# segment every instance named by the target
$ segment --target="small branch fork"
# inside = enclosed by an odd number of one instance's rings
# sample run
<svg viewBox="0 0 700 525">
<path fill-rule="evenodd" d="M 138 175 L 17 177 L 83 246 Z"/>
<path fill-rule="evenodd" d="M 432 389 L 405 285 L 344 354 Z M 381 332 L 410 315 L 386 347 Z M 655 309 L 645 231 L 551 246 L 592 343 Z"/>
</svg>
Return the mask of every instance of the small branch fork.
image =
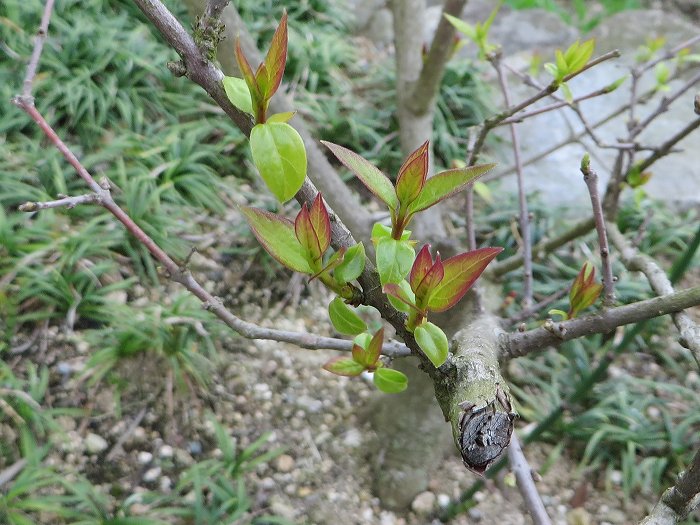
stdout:
<svg viewBox="0 0 700 525">
<path fill-rule="evenodd" d="M 291 343 L 306 349 L 318 349 L 322 348 L 349 351 L 352 347 L 352 341 L 343 340 L 302 333 L 265 328 L 242 320 L 226 309 L 220 300 L 205 290 L 195 279 L 187 269 L 183 269 L 144 232 L 112 198 L 108 184 L 100 185 L 85 168 L 35 107 L 31 89 L 48 28 L 53 1 L 48 0 L 42 18 L 41 26 L 29 64 L 23 94 L 13 98 L 13 103 L 28 114 L 89 187 L 93 193 L 74 197 L 64 197 L 58 200 L 43 203 L 29 202 L 19 207 L 23 211 L 29 211 L 88 203 L 98 204 L 113 214 L 139 242 L 143 244 L 149 251 L 164 267 L 170 279 L 181 284 L 202 301 L 205 308 L 211 311 L 232 329 L 244 337 L 254 339 L 267 339 Z M 395 342 L 384 344 L 384 354 L 396 356 L 408 355 L 411 351 L 404 345 Z"/>
</svg>

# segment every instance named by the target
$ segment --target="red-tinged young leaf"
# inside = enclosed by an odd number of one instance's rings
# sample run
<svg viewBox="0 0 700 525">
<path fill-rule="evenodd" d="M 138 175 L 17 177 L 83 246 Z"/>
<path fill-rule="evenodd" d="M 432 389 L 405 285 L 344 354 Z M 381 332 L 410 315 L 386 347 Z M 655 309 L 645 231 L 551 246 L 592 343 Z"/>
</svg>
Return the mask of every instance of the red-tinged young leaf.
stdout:
<svg viewBox="0 0 700 525">
<path fill-rule="evenodd" d="M 322 366 L 324 369 L 336 375 L 352 377 L 360 375 L 365 369 L 363 365 L 357 362 L 353 358 L 342 356 L 332 359 Z"/>
<path fill-rule="evenodd" d="M 331 236 L 331 230 L 330 221 L 327 209 L 323 201 L 321 193 L 318 193 L 310 209 L 310 220 L 319 242 L 321 253 L 325 253 L 330 244 Z"/>
<path fill-rule="evenodd" d="M 271 87 L 271 80 L 266 66 L 264 62 L 258 66 L 258 68 L 255 73 L 255 78 L 262 100 L 262 104 L 266 107 L 268 102 L 271 97 L 270 91 Z"/>
<path fill-rule="evenodd" d="M 422 189 L 419 195 L 416 199 L 409 207 L 409 213 L 416 213 L 431 207 L 443 200 L 452 196 L 466 188 L 468 184 L 472 183 L 478 178 L 493 168 L 496 164 L 486 164 L 469 167 L 453 169 L 442 172 L 428 179 Z"/>
<path fill-rule="evenodd" d="M 352 351 L 353 359 L 364 366 L 366 369 L 375 367 L 380 355 L 383 342 L 384 330 L 382 327 L 372 338 L 366 349 L 358 345 L 354 345 Z"/>
<path fill-rule="evenodd" d="M 319 241 L 311 220 L 310 213 L 306 204 L 304 203 L 301 210 L 297 216 L 294 225 L 296 238 L 299 242 L 307 251 L 312 260 L 316 261 L 321 257 L 323 253 L 321 249 Z"/>
<path fill-rule="evenodd" d="M 416 302 L 419 308 L 424 308 L 430 297 L 432 292 L 440 283 L 444 277 L 444 267 L 439 254 L 437 254 L 436 259 L 430 270 L 420 282 L 414 291 L 416 296 Z"/>
<path fill-rule="evenodd" d="M 442 280 L 434 289 L 428 301 L 428 308 L 436 312 L 442 312 L 452 307 L 463 297 L 486 267 L 502 250 L 502 248 L 482 248 L 455 256 L 443 261 L 444 271 L 444 276 Z"/>
<path fill-rule="evenodd" d="M 417 312 L 421 313 L 416 306 L 414 301 L 399 284 L 395 283 L 388 283 L 383 286 L 383 292 L 392 298 L 393 298 L 406 305 L 411 309 L 415 310 Z"/>
<path fill-rule="evenodd" d="M 413 291 L 417 289 L 419 284 L 430 270 L 433 265 L 433 261 L 430 252 L 430 245 L 426 244 L 418 253 L 413 263 L 409 277 L 409 282 Z"/>
<path fill-rule="evenodd" d="M 587 260 L 582 267 L 577 276 L 572 284 L 569 295 L 569 301 L 571 305 L 577 303 L 581 294 L 586 286 L 591 284 L 595 276 L 595 267 Z"/>
<path fill-rule="evenodd" d="M 395 210 L 399 204 L 394 188 L 391 182 L 379 169 L 359 155 L 344 147 L 325 141 L 321 141 L 338 159 L 343 164 L 358 177 L 363 184 L 392 210 Z"/>
<path fill-rule="evenodd" d="M 307 258 L 306 251 L 296 238 L 293 223 L 286 218 L 258 209 L 243 206 L 241 209 L 254 234 L 265 250 L 274 258 L 283 265 L 300 273 L 313 274 L 314 272 Z"/>
<path fill-rule="evenodd" d="M 583 266 L 572 285 L 569 296 L 570 308 L 568 314 L 570 318 L 574 318 L 582 311 L 595 303 L 603 289 L 603 285 L 595 282 L 595 267 L 587 261 Z"/>
<path fill-rule="evenodd" d="M 400 169 L 396 183 L 396 194 L 403 208 L 407 206 L 416 199 L 424 185 L 426 180 L 428 169 L 428 158 L 429 142 L 426 141 L 408 157 Z"/>
<path fill-rule="evenodd" d="M 269 77 L 269 87 L 268 98 L 272 96 L 280 86 L 284 71 L 287 57 L 288 34 L 287 25 L 287 13 L 285 11 L 274 34 L 267 54 L 264 61 Z"/>
<path fill-rule="evenodd" d="M 235 48 L 235 55 L 237 63 L 250 92 L 253 103 L 253 108 L 255 108 L 257 102 L 260 98 L 260 92 L 253 71 L 242 50 L 239 39 L 237 38 Z"/>
</svg>

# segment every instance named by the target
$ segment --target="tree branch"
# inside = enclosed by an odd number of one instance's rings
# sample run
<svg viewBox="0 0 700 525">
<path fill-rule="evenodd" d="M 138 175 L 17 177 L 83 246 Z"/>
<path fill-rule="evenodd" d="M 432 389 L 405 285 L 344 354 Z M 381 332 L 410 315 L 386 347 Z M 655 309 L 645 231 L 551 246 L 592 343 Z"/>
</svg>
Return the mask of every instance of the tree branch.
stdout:
<svg viewBox="0 0 700 525">
<path fill-rule="evenodd" d="M 601 259 L 604 289 L 604 306 L 611 306 L 615 303 L 614 286 L 614 281 L 604 215 L 603 212 L 597 184 L 598 180 L 598 176 L 596 172 L 590 168 L 590 160 L 584 160 L 581 165 L 581 169 L 590 197 L 595 225 L 598 236 L 599 248 Z"/>
<path fill-rule="evenodd" d="M 551 521 L 547 513 L 533 478 L 533 472 L 525 457 L 516 433 L 513 432 L 508 450 L 508 458 L 510 463 L 511 469 L 515 475 L 518 489 L 522 496 L 527 510 L 532 518 L 535 525 L 551 525 Z"/>
<path fill-rule="evenodd" d="M 543 350 L 549 346 L 556 346 L 565 341 L 571 340 L 579 337 L 610 332 L 619 326 L 638 322 L 681 311 L 688 308 L 700 305 L 700 285 L 696 287 L 606 310 L 601 313 L 556 323 L 549 320 L 541 327 L 532 330 L 502 336 L 500 343 L 500 359 L 504 360 Z"/>
<path fill-rule="evenodd" d="M 615 224 L 609 228 L 611 240 L 620 253 L 621 259 L 626 268 L 631 271 L 640 271 L 645 275 L 653 290 L 658 295 L 667 296 L 674 293 L 674 289 L 667 275 L 651 257 L 639 253 L 623 236 Z M 700 367 L 700 327 L 690 317 L 687 313 L 679 311 L 672 316 L 674 323 L 680 334 L 679 341 L 681 345 L 690 350 L 696 362 Z"/>
<path fill-rule="evenodd" d="M 450 58 L 454 48 L 455 28 L 443 15 L 447 14 L 459 17 L 466 3 L 466 0 L 447 0 L 445 4 L 430 48 L 421 68 L 419 77 L 411 94 L 409 106 L 414 113 L 421 114 L 429 110 L 438 92 L 446 65 Z"/>
<path fill-rule="evenodd" d="M 34 45 L 31 57 L 27 67 L 25 78 L 23 84 L 23 88 L 22 97 L 31 98 L 33 85 L 34 80 L 45 41 L 47 37 L 49 25 L 54 4 L 54 0 L 47 0 L 44 9 L 38 31 L 35 37 Z"/>
<path fill-rule="evenodd" d="M 700 451 L 698 449 L 689 468 L 680 475 L 676 485 L 666 490 L 650 514 L 640 522 L 640 525 L 674 525 L 683 520 L 700 504 Z"/>
</svg>

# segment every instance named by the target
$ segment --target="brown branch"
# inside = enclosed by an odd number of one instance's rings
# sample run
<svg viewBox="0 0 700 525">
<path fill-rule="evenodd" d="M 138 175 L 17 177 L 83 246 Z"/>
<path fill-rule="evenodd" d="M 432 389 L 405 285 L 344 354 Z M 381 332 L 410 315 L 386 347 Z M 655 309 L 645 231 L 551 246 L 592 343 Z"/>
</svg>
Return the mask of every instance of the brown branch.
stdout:
<svg viewBox="0 0 700 525">
<path fill-rule="evenodd" d="M 585 158 L 581 165 L 581 169 L 590 197 L 596 229 L 598 236 L 599 248 L 601 259 L 604 289 L 604 296 L 603 301 L 605 306 L 611 306 L 615 303 L 614 282 L 604 215 L 602 208 L 601 201 L 598 189 L 598 176 L 596 172 L 590 168 L 590 161 Z"/>
<path fill-rule="evenodd" d="M 511 469 L 515 475 L 518 489 L 522 495 L 526 508 L 530 515 L 535 525 L 551 525 L 551 521 L 547 513 L 533 478 L 533 472 L 522 450 L 517 434 L 513 432 L 508 450 L 508 457 Z"/>
<path fill-rule="evenodd" d="M 523 356 L 536 351 L 541 351 L 550 346 L 556 346 L 565 341 L 596 334 L 609 333 L 619 326 L 639 322 L 669 314 L 676 313 L 688 308 L 700 305 L 700 285 L 692 288 L 610 309 L 600 313 L 557 323 L 547 321 L 543 326 L 529 331 L 505 335 L 501 338 L 500 345 L 501 351 L 500 360 Z"/>
<path fill-rule="evenodd" d="M 34 45 L 31 57 L 27 67 L 25 78 L 23 84 L 23 88 L 22 97 L 31 98 L 32 89 L 34 80 L 45 41 L 48 34 L 48 29 L 53 8 L 54 0 L 47 0 L 44 9 L 39 29 L 35 37 Z"/>
<path fill-rule="evenodd" d="M 102 188 L 59 137 L 31 102 L 31 98 L 15 97 L 14 103 L 28 114 L 39 126 L 53 145 L 61 152 L 95 194 L 93 202 L 102 206 L 112 213 L 126 228 L 165 268 L 171 280 L 181 284 L 201 301 L 206 309 L 210 310 L 228 326 L 244 337 L 252 339 L 269 339 L 282 342 L 288 342 L 307 349 L 318 349 L 322 348 L 349 351 L 352 347 L 352 341 L 348 341 L 302 333 L 264 328 L 240 319 L 224 307 L 222 302 L 204 289 L 195 279 L 187 269 L 183 269 L 144 232 L 113 199 L 108 188 Z M 385 344 L 385 350 L 395 355 L 406 355 L 410 353 L 406 347 L 398 343 L 393 347 Z"/>
<path fill-rule="evenodd" d="M 674 146 L 685 138 L 696 129 L 700 126 L 700 118 L 697 118 L 688 124 L 654 151 L 654 153 L 642 161 L 636 168 L 640 171 L 644 171 L 657 161 L 672 152 Z"/>
<path fill-rule="evenodd" d="M 459 17 L 466 3 L 466 0 L 447 0 L 445 4 L 432 42 L 414 89 L 410 97 L 409 106 L 414 113 L 420 114 L 428 111 L 439 89 L 446 65 L 452 54 L 454 48 L 455 28 L 443 15 L 447 14 Z"/>
<path fill-rule="evenodd" d="M 674 525 L 683 520 L 700 504 L 700 449 L 695 455 L 689 468 L 679 476 L 677 483 L 672 487 L 666 490 L 650 514 L 640 522 L 640 525 Z"/>
<path fill-rule="evenodd" d="M 524 278 L 523 293 L 523 307 L 528 308 L 532 305 L 533 283 L 532 256 L 532 246 L 529 214 L 524 186 L 524 181 L 519 136 L 515 124 L 511 122 L 509 126 L 516 171 L 516 176 L 518 192 L 519 218 L 520 233 L 522 238 Z M 504 73 L 499 54 L 492 54 L 489 59 L 497 74 L 499 85 L 501 89 L 506 107 L 510 107 L 510 95 L 506 78 Z"/>
<path fill-rule="evenodd" d="M 640 271 L 645 275 L 655 293 L 660 296 L 674 293 L 674 289 L 667 275 L 652 258 L 638 252 L 624 237 L 615 224 L 609 228 L 610 238 L 620 253 L 621 259 L 626 268 L 631 271 Z M 672 317 L 680 336 L 679 341 L 681 345 L 690 350 L 696 362 L 700 367 L 700 328 L 686 312 L 676 312 Z"/>
</svg>

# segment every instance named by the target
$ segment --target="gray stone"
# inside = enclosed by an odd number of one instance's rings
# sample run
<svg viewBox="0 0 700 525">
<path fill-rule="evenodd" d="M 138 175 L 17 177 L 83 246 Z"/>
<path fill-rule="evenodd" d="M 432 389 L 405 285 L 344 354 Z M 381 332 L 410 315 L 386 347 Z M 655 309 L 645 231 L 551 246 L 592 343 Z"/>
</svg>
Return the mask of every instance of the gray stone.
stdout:
<svg viewBox="0 0 700 525">
<path fill-rule="evenodd" d="M 433 510 L 435 506 L 436 502 L 436 498 L 435 494 L 429 491 L 425 491 L 417 495 L 414 499 L 411 505 L 412 510 L 418 514 L 424 516 L 430 514 Z"/>
<path fill-rule="evenodd" d="M 143 479 L 144 483 L 154 483 L 160 476 L 162 471 L 160 467 L 154 467 L 144 472 Z"/>
<path fill-rule="evenodd" d="M 275 469 L 279 472 L 286 473 L 292 471 L 294 468 L 295 462 L 294 458 L 286 454 L 283 454 L 276 458 L 274 462 Z"/>
<path fill-rule="evenodd" d="M 581 158 L 586 151 L 591 153 L 593 166 L 599 176 L 599 188 L 604 189 L 616 155 L 616 150 L 600 148 L 586 136 L 580 143 L 570 144 L 531 164 L 526 162 L 553 145 L 583 130 L 583 126 L 573 112 L 554 111 L 532 118 L 518 124 L 523 160 L 527 163 L 524 169 L 526 193 L 539 192 L 545 202 L 566 206 L 572 215 L 590 207 L 588 193 L 578 168 Z M 634 62 L 638 47 L 650 35 L 667 33 L 670 46 L 679 43 L 692 34 L 693 26 L 673 15 L 659 11 L 626 11 L 603 22 L 596 31 L 596 55 L 619 47 L 623 55 L 620 59 L 606 62 L 588 71 L 568 83 L 575 97 L 583 95 L 603 87 L 626 75 Z M 693 134 L 678 146 L 682 152 L 672 154 L 655 163 L 650 170 L 653 175 L 645 190 L 656 198 L 686 208 L 700 202 L 700 149 L 692 146 Z M 692 120 L 692 102 L 695 91 L 691 89 L 674 104 L 638 137 L 640 144 L 657 147 Z M 582 102 L 580 106 L 589 122 L 596 122 L 629 100 L 629 79 L 619 89 L 610 94 Z M 596 129 L 596 134 L 602 142 L 611 144 L 625 135 L 628 112 Z M 534 92 L 516 79 L 511 79 L 513 101 L 523 100 Z M 526 55 L 539 50 L 546 57 L 553 57 L 553 47 L 544 51 L 536 44 L 529 44 L 523 39 L 520 49 Z M 498 155 L 502 166 L 506 167 L 512 165 L 512 151 L 505 145 Z M 656 108 L 659 98 L 655 101 L 637 109 L 637 118 L 643 118 Z M 639 93 L 655 85 L 653 70 L 640 84 Z M 515 192 L 516 184 L 514 175 L 504 179 L 503 189 Z M 505 126 L 498 133 L 508 144 L 511 138 Z M 679 80 L 671 84 L 672 92 L 683 82 Z M 635 157 L 642 160 L 648 153 L 641 152 Z M 524 58 L 520 56 L 514 59 L 524 64 Z M 549 78 L 542 76 L 541 83 L 547 82 Z M 576 39 L 571 37 L 561 47 Z M 550 98 L 541 104 L 552 103 Z"/>
<path fill-rule="evenodd" d="M 107 449 L 108 445 L 107 441 L 102 437 L 98 435 L 93 433 L 89 433 L 86 437 L 84 441 L 85 448 L 88 453 L 93 454 L 98 454 L 103 451 Z"/>
</svg>

